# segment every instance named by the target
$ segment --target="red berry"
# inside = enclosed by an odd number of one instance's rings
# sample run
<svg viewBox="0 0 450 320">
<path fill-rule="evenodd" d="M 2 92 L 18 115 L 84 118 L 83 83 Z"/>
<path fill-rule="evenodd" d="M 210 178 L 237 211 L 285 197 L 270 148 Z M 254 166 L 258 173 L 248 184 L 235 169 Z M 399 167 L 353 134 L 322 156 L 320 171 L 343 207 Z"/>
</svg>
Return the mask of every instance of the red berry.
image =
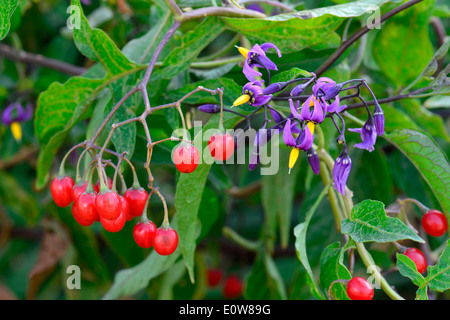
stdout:
<svg viewBox="0 0 450 320">
<path fill-rule="evenodd" d="M 112 220 L 106 219 L 101 216 L 100 217 L 100 221 L 102 225 L 105 229 L 106 230 L 110 232 L 116 232 L 120 231 L 124 227 L 129 211 L 129 206 L 127 201 L 124 197 L 120 196 L 121 206 L 121 212 L 117 219 Z"/>
<path fill-rule="evenodd" d="M 153 245 L 156 252 L 161 255 L 169 255 L 173 253 L 176 249 L 178 244 L 178 237 L 177 233 L 174 229 L 170 228 L 165 228 L 161 227 L 156 230 L 153 242 Z"/>
<path fill-rule="evenodd" d="M 234 151 L 235 144 L 234 139 L 230 134 L 227 133 L 223 134 L 216 134 L 211 137 L 208 143 L 208 147 L 210 151 L 212 157 L 220 161 L 225 161 L 233 155 Z"/>
<path fill-rule="evenodd" d="M 75 183 L 72 178 L 68 176 L 65 176 L 61 178 L 57 177 L 52 180 L 51 187 L 50 187 L 53 200 L 59 207 L 67 207 L 72 201 L 72 189 Z"/>
<path fill-rule="evenodd" d="M 122 207 L 120 198 L 117 192 L 108 191 L 103 193 L 102 192 L 98 193 L 95 202 L 95 206 L 99 215 L 105 219 L 114 220 L 118 218 L 122 211 Z"/>
<path fill-rule="evenodd" d="M 133 235 L 134 239 L 137 244 L 138 245 L 143 248 L 149 248 L 152 246 L 157 228 L 156 227 L 156 226 L 153 222 L 148 220 L 144 222 L 140 222 L 135 225 L 133 229 Z"/>
<path fill-rule="evenodd" d="M 361 277 L 353 277 L 347 284 L 347 294 L 351 300 L 372 300 L 374 295 L 374 291 L 372 287 L 368 282 L 367 280 Z"/>
<path fill-rule="evenodd" d="M 413 260 L 416 266 L 418 272 L 422 274 L 423 273 L 427 270 L 427 261 L 425 256 L 422 251 L 416 248 L 410 248 L 405 251 L 404 255 L 408 256 L 411 260 Z"/>
<path fill-rule="evenodd" d="M 74 202 L 76 202 L 81 194 L 85 192 L 87 187 L 87 182 L 81 182 L 79 183 L 74 185 L 72 189 L 72 198 Z"/>
<path fill-rule="evenodd" d="M 209 287 L 215 287 L 220 283 L 220 279 L 221 281 L 223 275 L 223 271 L 219 269 L 208 269 L 208 283 Z"/>
<path fill-rule="evenodd" d="M 178 170 L 182 173 L 192 173 L 197 168 L 199 161 L 200 156 L 198 150 L 195 146 L 191 145 L 182 144 L 175 149 L 172 155 L 172 160 Z"/>
<path fill-rule="evenodd" d="M 135 217 L 142 215 L 148 196 L 148 195 L 147 191 L 143 188 L 138 189 L 132 188 L 130 188 L 125 192 L 124 197 L 128 202 L 129 206 L 129 215 L 127 219 L 128 221 Z"/>
<path fill-rule="evenodd" d="M 229 275 L 231 276 L 228 276 L 225 282 L 225 284 L 222 291 L 222 294 L 225 298 L 230 299 L 235 299 L 239 297 L 242 293 L 242 283 L 239 277 L 238 277 L 234 275 Z"/>
<path fill-rule="evenodd" d="M 83 192 L 79 197 L 76 203 L 76 207 L 78 215 L 82 220 L 87 221 L 96 221 L 98 218 L 98 212 L 97 212 L 95 203 L 97 194 L 93 192 L 87 193 L 89 192 Z"/>
<path fill-rule="evenodd" d="M 99 179 L 94 187 L 95 192 L 99 193 L 100 189 L 100 181 Z M 112 178 L 111 180 L 108 176 L 107 179 L 107 185 L 110 190 L 112 189 Z"/>
<path fill-rule="evenodd" d="M 76 204 L 74 203 L 72 206 L 72 214 L 75 220 L 81 225 L 86 227 L 91 225 L 93 224 L 95 220 L 85 220 L 83 219 L 79 216 Z"/>
<path fill-rule="evenodd" d="M 446 218 L 443 213 L 437 210 L 430 210 L 423 215 L 421 222 L 422 226 L 426 233 L 434 237 L 439 237 L 443 235 L 447 232 L 448 228 L 448 223 Z"/>
</svg>

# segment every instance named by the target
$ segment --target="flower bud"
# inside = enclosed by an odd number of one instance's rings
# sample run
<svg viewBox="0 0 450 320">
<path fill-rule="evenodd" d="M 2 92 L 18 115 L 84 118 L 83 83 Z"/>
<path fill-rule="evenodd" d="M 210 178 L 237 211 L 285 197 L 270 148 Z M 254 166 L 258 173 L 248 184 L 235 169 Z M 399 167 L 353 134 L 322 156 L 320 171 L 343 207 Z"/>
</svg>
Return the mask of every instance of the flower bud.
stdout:
<svg viewBox="0 0 450 320">
<path fill-rule="evenodd" d="M 198 110 L 205 113 L 216 113 L 220 112 L 220 105 L 214 104 L 206 104 L 198 107 Z"/>
</svg>

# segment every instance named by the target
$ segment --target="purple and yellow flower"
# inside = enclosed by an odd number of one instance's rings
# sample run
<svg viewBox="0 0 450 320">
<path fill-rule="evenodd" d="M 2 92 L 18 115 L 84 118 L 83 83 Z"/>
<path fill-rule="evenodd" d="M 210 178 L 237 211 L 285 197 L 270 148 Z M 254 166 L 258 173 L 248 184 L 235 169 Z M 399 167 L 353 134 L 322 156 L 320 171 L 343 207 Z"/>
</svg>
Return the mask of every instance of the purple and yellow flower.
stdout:
<svg viewBox="0 0 450 320">
<path fill-rule="evenodd" d="M 22 138 L 22 130 L 20 124 L 22 122 L 28 121 L 32 116 L 32 106 L 30 102 L 27 102 L 26 109 L 19 103 L 12 103 L 3 111 L 2 116 L 2 123 L 5 125 L 10 126 L 14 138 L 18 143 Z"/>
<path fill-rule="evenodd" d="M 261 73 L 253 69 L 255 67 L 260 67 L 264 68 L 268 70 L 278 70 L 276 65 L 266 56 L 266 51 L 271 48 L 275 49 L 279 57 L 281 57 L 281 53 L 279 49 L 275 45 L 271 43 L 265 43 L 261 45 L 256 44 L 249 50 L 243 47 L 238 47 L 239 52 L 246 58 L 243 69 L 243 73 L 249 81 L 254 82 L 255 80 L 255 76 L 262 76 Z"/>
<path fill-rule="evenodd" d="M 368 151 L 370 152 L 374 150 L 374 145 L 376 141 L 377 136 L 377 132 L 376 127 L 375 127 L 373 118 L 370 116 L 368 120 L 366 122 L 362 127 L 363 128 L 357 128 L 347 129 L 350 131 L 360 133 L 362 141 L 362 142 L 355 145 L 356 148 L 369 150 Z"/>
<path fill-rule="evenodd" d="M 295 129 L 297 129 L 297 123 L 291 123 L 291 119 L 288 118 L 284 127 L 283 134 L 283 139 L 286 145 L 292 148 L 289 159 L 288 168 L 289 166 L 289 173 L 297 161 L 299 154 L 300 150 L 307 151 L 312 147 L 313 141 L 313 136 L 311 130 L 308 126 L 304 125 L 304 126 L 301 130 L 300 135 L 299 133 L 295 139 L 293 135 Z"/>
<path fill-rule="evenodd" d="M 238 98 L 234 101 L 233 106 L 238 106 L 247 103 L 252 106 L 259 106 L 263 105 L 267 103 L 272 99 L 272 95 L 267 95 L 263 94 L 262 82 L 258 81 L 253 81 L 255 82 L 250 82 L 246 84 L 243 88 L 243 95 Z"/>
<path fill-rule="evenodd" d="M 334 185 L 337 191 L 343 195 L 345 195 L 345 188 L 348 177 L 351 170 L 351 166 L 352 164 L 351 159 L 348 155 L 347 147 L 344 147 L 344 149 L 338 157 L 335 162 L 333 170 L 333 175 Z"/>
</svg>

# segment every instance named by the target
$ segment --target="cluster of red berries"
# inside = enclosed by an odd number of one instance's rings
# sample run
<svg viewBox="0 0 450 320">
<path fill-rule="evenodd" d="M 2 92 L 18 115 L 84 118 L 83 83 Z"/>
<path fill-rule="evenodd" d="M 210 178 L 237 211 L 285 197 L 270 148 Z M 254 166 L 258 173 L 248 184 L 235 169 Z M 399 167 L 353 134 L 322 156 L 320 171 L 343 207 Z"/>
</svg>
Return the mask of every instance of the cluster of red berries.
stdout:
<svg viewBox="0 0 450 320">
<path fill-rule="evenodd" d="M 243 290 L 243 285 L 241 280 L 237 275 L 231 274 L 225 278 L 222 288 L 221 292 L 223 297 L 227 299 L 235 299 L 239 298 L 242 294 Z M 208 269 L 207 280 L 208 278 L 208 285 L 210 288 L 214 288 L 218 286 L 222 282 L 224 274 L 222 270 L 218 269 Z"/>
<path fill-rule="evenodd" d="M 188 144 L 183 142 L 175 149 L 172 155 L 172 159 L 177 169 L 182 173 L 192 173 L 197 167 L 199 163 L 199 152 L 197 148 L 191 144 Z M 233 137 L 227 133 L 217 133 L 212 135 L 208 142 L 208 148 L 212 157 L 219 161 L 224 161 L 228 159 L 233 155 L 235 147 L 235 142 Z"/>
<path fill-rule="evenodd" d="M 89 226 L 98 220 L 108 232 L 117 232 L 123 229 L 126 222 L 131 220 L 136 217 L 142 216 L 140 220 L 135 226 L 133 230 L 133 236 L 137 244 L 144 248 L 149 248 L 153 245 L 155 251 L 161 255 L 169 255 L 174 252 L 178 244 L 178 235 L 174 229 L 164 225 L 157 229 L 155 224 L 146 218 L 143 214 L 148 196 L 147 191 L 143 188 L 131 188 L 127 189 L 123 196 L 112 190 L 112 180 L 108 178 L 108 187 L 106 191 L 101 191 L 100 185 L 100 181 L 94 186 L 92 185 L 88 186 L 88 182 L 83 182 L 76 184 L 72 178 L 68 176 L 54 178 L 51 184 L 51 192 L 54 202 L 60 207 L 66 207 L 73 203 L 72 208 L 72 213 L 75 220 L 82 226 Z"/>
</svg>

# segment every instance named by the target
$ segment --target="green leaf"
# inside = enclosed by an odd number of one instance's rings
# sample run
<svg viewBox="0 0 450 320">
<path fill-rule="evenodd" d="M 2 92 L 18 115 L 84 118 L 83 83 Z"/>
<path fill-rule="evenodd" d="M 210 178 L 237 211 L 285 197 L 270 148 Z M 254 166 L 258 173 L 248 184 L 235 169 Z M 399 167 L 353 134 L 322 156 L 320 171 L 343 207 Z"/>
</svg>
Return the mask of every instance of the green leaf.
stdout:
<svg viewBox="0 0 450 320">
<path fill-rule="evenodd" d="M 0 3 L 0 40 L 1 40 L 6 37 L 9 31 L 10 27 L 10 19 L 19 3 L 19 0 L 2 0 Z"/>
<path fill-rule="evenodd" d="M 271 83 L 280 82 L 284 82 L 292 80 L 297 78 L 304 77 L 310 77 L 313 75 L 309 72 L 298 68 L 292 68 L 292 69 L 285 71 L 277 73 L 272 79 Z"/>
<path fill-rule="evenodd" d="M 343 219 L 341 226 L 341 232 L 350 235 L 354 241 L 358 242 L 358 243 L 370 241 L 381 242 L 391 242 L 405 239 L 409 239 L 420 242 L 424 242 L 420 237 L 404 224 L 399 219 L 387 216 L 382 202 L 370 200 L 365 200 L 353 207 L 351 215 L 351 219 Z"/>
<path fill-rule="evenodd" d="M 427 282 L 430 289 L 434 290 L 441 291 L 441 292 L 445 290 L 450 289 L 450 240 L 448 240 L 447 245 L 445 249 L 441 254 L 437 263 L 433 266 L 429 266 L 427 270 L 428 274 L 426 278 L 426 282 Z"/>
<path fill-rule="evenodd" d="M 40 189 L 44 187 L 48 179 L 48 173 L 51 167 L 54 157 L 69 131 L 75 124 L 89 116 L 91 112 L 90 105 L 107 86 L 122 78 L 143 70 L 146 66 L 139 66 L 129 61 L 106 34 L 100 30 L 90 28 L 85 17 L 82 13 L 80 18 L 82 29 L 74 29 L 75 39 L 80 50 L 90 58 L 100 62 L 107 72 L 104 79 L 93 79 L 85 77 L 73 77 L 63 84 L 54 83 L 44 92 L 39 95 L 37 108 L 35 114 L 35 133 L 41 146 L 41 151 L 38 159 L 36 189 Z M 74 0 L 73 4 L 80 7 L 81 13 L 81 6 L 78 0 Z"/>
<path fill-rule="evenodd" d="M 425 279 L 417 270 L 417 268 L 413 260 L 406 256 L 407 255 L 397 253 L 397 266 L 399 270 L 400 274 L 411 279 L 413 283 L 420 287 L 425 283 Z M 423 287 L 418 289 L 416 293 L 416 300 L 428 300 L 427 291 L 428 288 L 425 284 Z"/>
<path fill-rule="evenodd" d="M 318 299 L 325 300 L 326 298 L 324 295 L 315 278 L 310 265 L 309 262 L 306 250 L 306 234 L 308 226 L 314 213 L 327 193 L 329 187 L 325 187 L 314 203 L 308 211 L 305 218 L 305 222 L 298 224 L 294 229 L 295 245 L 297 256 L 307 272 L 307 281 L 309 281 L 311 291 L 314 296 Z"/>
<path fill-rule="evenodd" d="M 261 19 L 251 19 L 223 18 L 229 28 L 238 32 L 245 36 L 254 43 L 262 43 L 269 42 L 273 43 L 284 53 L 298 51 L 305 48 L 319 45 L 323 43 L 329 42 L 331 37 L 336 37 L 335 30 L 346 18 L 360 16 L 366 13 L 369 9 L 373 9 L 384 4 L 388 0 L 361 0 L 344 4 L 310 10 L 298 11 L 282 14 Z"/>
<path fill-rule="evenodd" d="M 280 169 L 276 174 L 266 175 L 262 175 L 262 202 L 265 213 L 266 216 L 273 217 L 273 218 L 269 220 L 273 221 L 270 226 L 275 229 L 277 224 L 279 225 L 281 246 L 285 249 L 289 242 L 289 238 L 291 231 L 291 220 L 293 208 L 295 185 L 301 164 L 298 162 L 289 175 L 287 168 Z M 289 154 L 289 150 L 281 149 L 279 152 L 280 158 L 279 163 L 284 164 L 288 164 Z M 275 234 L 272 239 L 276 239 Z"/>
<path fill-rule="evenodd" d="M 433 55 L 433 48 L 429 37 L 428 22 L 433 4 L 433 1 L 425 1 L 412 6 L 412 7 L 397 14 L 386 22 L 383 26 L 382 32 L 378 33 L 374 41 L 377 45 L 373 46 L 373 54 L 385 77 L 390 80 L 391 85 L 399 88 L 409 83 L 415 79 L 419 71 L 424 69 Z"/>
<path fill-rule="evenodd" d="M 347 249 L 348 251 L 348 245 L 341 248 L 339 242 L 335 242 L 327 247 L 323 252 L 321 257 L 320 278 L 320 283 L 322 288 L 323 286 L 326 295 L 328 291 L 332 282 L 339 279 L 351 279 L 352 275 L 345 265 L 343 263 L 344 255 Z M 346 286 L 340 283 L 335 283 L 331 289 L 331 295 L 333 299 L 340 300 L 349 300 L 349 299 L 346 293 Z"/>
<path fill-rule="evenodd" d="M 190 63 L 195 59 L 204 48 L 225 30 L 225 27 L 222 21 L 216 17 L 207 17 L 204 21 L 199 24 L 192 30 L 186 33 L 183 39 L 181 46 L 171 52 L 164 61 L 162 67 L 154 72 L 152 76 L 152 80 L 163 79 L 169 79 L 175 76 L 181 72 L 189 68 Z"/>
<path fill-rule="evenodd" d="M 390 134 L 386 134 L 385 138 L 393 144 L 411 161 L 428 184 L 439 202 L 444 212 L 448 215 L 450 212 L 450 167 L 446 156 L 435 142 L 428 136 L 423 133 L 416 131 L 406 129 L 402 130 L 398 130 Z"/>
</svg>

